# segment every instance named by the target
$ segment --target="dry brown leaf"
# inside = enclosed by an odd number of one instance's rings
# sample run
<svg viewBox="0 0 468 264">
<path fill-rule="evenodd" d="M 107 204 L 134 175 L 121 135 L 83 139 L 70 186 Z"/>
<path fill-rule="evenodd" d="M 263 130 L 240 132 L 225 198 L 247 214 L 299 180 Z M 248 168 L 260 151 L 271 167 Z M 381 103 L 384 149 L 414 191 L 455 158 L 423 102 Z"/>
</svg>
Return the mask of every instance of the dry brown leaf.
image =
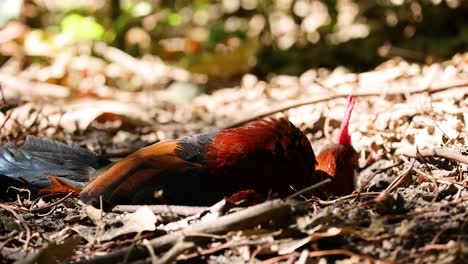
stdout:
<svg viewBox="0 0 468 264">
<path fill-rule="evenodd" d="M 105 241 L 110 240 L 118 236 L 127 234 L 132 233 L 140 233 L 144 231 L 154 231 L 156 228 L 155 222 L 156 224 L 157 219 L 153 212 L 147 207 L 145 206 L 140 208 L 136 211 L 132 213 L 124 215 L 121 220 L 122 226 L 110 229 L 105 232 L 99 238 L 100 241 Z"/>
</svg>

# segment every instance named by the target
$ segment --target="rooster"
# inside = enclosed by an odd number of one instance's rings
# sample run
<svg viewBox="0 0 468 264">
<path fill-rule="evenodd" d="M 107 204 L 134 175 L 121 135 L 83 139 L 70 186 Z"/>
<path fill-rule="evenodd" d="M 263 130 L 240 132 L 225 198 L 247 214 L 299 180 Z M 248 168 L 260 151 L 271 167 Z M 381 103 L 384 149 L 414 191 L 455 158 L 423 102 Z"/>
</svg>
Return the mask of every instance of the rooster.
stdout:
<svg viewBox="0 0 468 264">
<path fill-rule="evenodd" d="M 355 158 L 357 154 L 352 147 L 348 131 L 348 123 L 355 100 L 350 96 L 349 105 L 341 126 L 338 143 L 327 146 L 316 158 L 309 141 L 303 133 L 285 118 L 270 118 L 253 121 L 240 127 L 187 136 L 172 140 L 162 141 L 137 151 L 114 164 L 92 152 L 75 145 L 70 146 L 56 141 L 28 136 L 24 145 L 18 148 L 7 144 L 0 148 L 0 174 L 28 186 L 39 188 L 41 193 L 73 191 L 84 202 L 97 205 L 102 197 L 102 201 L 111 204 L 154 204 L 159 203 L 193 205 L 209 205 L 225 197 L 237 197 L 241 194 L 253 192 L 265 195 L 269 194 L 284 197 L 317 182 L 317 178 L 314 174 L 316 170 L 323 176 L 333 178 L 328 190 L 333 194 L 342 195 L 352 192 L 354 188 L 353 174 L 356 167 Z"/>
</svg>

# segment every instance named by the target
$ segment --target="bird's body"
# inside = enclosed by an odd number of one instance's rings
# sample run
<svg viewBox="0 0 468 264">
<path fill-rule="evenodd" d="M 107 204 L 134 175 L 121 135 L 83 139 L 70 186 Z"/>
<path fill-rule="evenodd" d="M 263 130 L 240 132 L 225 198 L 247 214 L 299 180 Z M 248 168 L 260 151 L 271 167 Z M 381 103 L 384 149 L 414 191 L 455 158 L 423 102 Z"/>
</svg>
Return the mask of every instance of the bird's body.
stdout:
<svg viewBox="0 0 468 264">
<path fill-rule="evenodd" d="M 252 190 L 265 194 L 269 193 L 284 196 L 307 186 L 312 182 L 315 163 L 315 156 L 310 144 L 305 135 L 286 119 L 276 119 L 272 118 L 255 121 L 236 128 L 188 136 L 177 139 L 160 142 L 139 150 L 114 164 L 84 187 L 80 194 L 80 199 L 87 203 L 98 204 L 101 196 L 105 202 L 113 204 L 148 204 L 159 203 L 197 205 L 207 205 L 244 190 Z M 0 174 L 29 183 L 37 187 L 44 188 L 48 191 L 58 191 L 62 188 L 66 190 L 84 186 L 90 176 L 108 163 L 104 160 L 95 161 L 98 157 L 93 153 L 80 148 L 49 140 L 29 137 L 24 146 L 20 148 L 5 146 L 0 149 L 4 159 L 0 159 Z M 55 186 L 46 176 L 54 176 Z"/>
<path fill-rule="evenodd" d="M 353 175 L 356 168 L 356 153 L 352 147 L 347 127 L 354 99 L 350 103 L 341 128 L 338 144 L 329 145 L 316 158 L 310 143 L 304 134 L 286 119 L 264 119 L 251 122 L 239 127 L 182 137 L 178 139 L 163 141 L 139 150 L 110 166 L 108 161 L 87 150 L 46 139 L 28 137 L 25 144 L 19 148 L 7 145 L 0 148 L 0 174 L 36 187 L 48 192 L 73 191 L 86 203 L 99 204 L 101 200 L 111 204 L 153 204 L 157 203 L 195 205 L 209 205 L 225 197 L 232 196 L 234 200 L 253 192 L 283 197 L 317 182 L 319 177 L 314 177 L 314 171 L 333 179 L 328 190 L 335 195 L 344 195 L 353 191 L 354 187 Z M 97 177 L 87 184 L 96 173 Z"/>
<path fill-rule="evenodd" d="M 212 203 L 243 190 L 250 189 L 263 193 L 273 192 L 283 196 L 291 193 L 296 188 L 304 188 L 311 182 L 315 163 L 315 156 L 307 138 L 286 119 L 270 119 L 256 121 L 242 127 L 214 132 L 194 135 L 158 143 L 140 150 L 120 161 L 98 177 L 84 188 L 80 195 L 82 201 L 89 202 L 102 196 L 104 200 L 114 203 L 162 203 L 196 205 Z"/>
</svg>

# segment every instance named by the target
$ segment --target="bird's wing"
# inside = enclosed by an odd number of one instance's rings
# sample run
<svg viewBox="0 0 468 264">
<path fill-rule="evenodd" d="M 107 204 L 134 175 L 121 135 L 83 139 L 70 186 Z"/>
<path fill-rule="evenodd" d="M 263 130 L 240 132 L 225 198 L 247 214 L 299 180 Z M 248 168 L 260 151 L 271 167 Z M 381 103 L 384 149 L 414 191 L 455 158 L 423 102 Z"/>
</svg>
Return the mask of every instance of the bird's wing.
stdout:
<svg viewBox="0 0 468 264">
<path fill-rule="evenodd" d="M 204 145 L 212 140 L 214 134 L 208 133 L 185 137 L 177 140 L 163 141 L 142 149 L 134 153 L 113 165 L 110 169 L 100 175 L 83 189 L 80 195 L 82 201 L 93 204 L 98 204 L 100 195 L 105 202 L 114 204 L 137 203 L 174 203 L 183 204 L 200 203 L 200 200 L 196 201 L 192 199 L 199 198 L 196 193 L 202 193 L 203 179 L 201 175 L 203 155 L 206 150 Z M 203 200 L 203 193 L 199 197 Z"/>
</svg>

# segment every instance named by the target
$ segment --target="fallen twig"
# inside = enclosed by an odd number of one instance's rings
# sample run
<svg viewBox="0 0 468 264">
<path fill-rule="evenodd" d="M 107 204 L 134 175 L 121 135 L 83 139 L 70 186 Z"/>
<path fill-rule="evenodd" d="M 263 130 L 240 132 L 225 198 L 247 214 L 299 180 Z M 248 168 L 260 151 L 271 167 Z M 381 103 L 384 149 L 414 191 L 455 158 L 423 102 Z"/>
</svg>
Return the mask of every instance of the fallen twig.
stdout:
<svg viewBox="0 0 468 264">
<path fill-rule="evenodd" d="M 183 255 L 178 257 L 178 260 L 188 260 L 188 259 L 204 255 L 212 254 L 218 251 L 229 248 L 236 244 L 236 241 L 234 240 L 230 240 L 218 246 L 211 247 L 207 249 L 198 252 L 190 253 L 192 254 Z"/>
<path fill-rule="evenodd" d="M 357 198 L 358 196 L 367 195 L 376 195 L 376 196 L 380 194 L 380 192 L 364 192 L 360 193 L 353 193 L 349 195 L 343 196 L 333 200 L 328 201 L 324 201 L 318 198 L 314 197 L 313 197 L 308 201 L 312 201 L 318 203 L 319 205 L 326 206 L 334 204 L 340 201 L 349 200 L 347 199 Z"/>
<path fill-rule="evenodd" d="M 178 257 L 183 254 L 187 250 L 195 247 L 195 245 L 193 242 L 189 242 L 181 240 L 180 240 L 168 251 L 160 258 L 158 263 L 163 264 L 174 263 L 177 258 Z"/>
<path fill-rule="evenodd" d="M 0 73 L 0 78 L 1 82 L 4 86 L 17 91 L 22 95 L 39 96 L 46 96 L 64 98 L 70 95 L 70 89 L 64 86 L 42 82 L 37 82 L 28 80 L 20 77 L 14 76 L 8 74 Z"/>
<path fill-rule="evenodd" d="M 322 186 L 327 184 L 331 182 L 331 179 L 329 178 L 315 184 L 305 188 L 287 197 L 286 199 L 291 199 L 298 196 L 310 191 L 314 190 L 321 187 Z"/>
<path fill-rule="evenodd" d="M 29 243 L 31 239 L 31 230 L 29 226 L 25 221 L 22 216 L 18 215 L 14 210 L 14 209 L 7 205 L 1 204 L 0 202 L 0 208 L 1 208 L 7 211 L 15 217 L 20 223 L 23 227 L 26 233 L 26 240 L 24 244 L 23 250 L 27 250 Z"/>
<path fill-rule="evenodd" d="M 0 82 L 0 91 L 1 101 L 2 105 L 8 104 L 7 103 L 7 102 L 4 95 L 3 88 L 2 84 Z"/>
<path fill-rule="evenodd" d="M 7 112 L 7 113 L 1 125 L 0 126 L 0 130 L 2 130 L 5 125 L 10 118 L 12 114 L 14 109 L 12 110 Z"/>
<path fill-rule="evenodd" d="M 15 236 L 5 239 L 0 245 L 0 253 L 1 253 L 3 248 L 9 243 L 15 240 L 16 239 L 18 239 L 18 235 L 15 235 Z"/>
<path fill-rule="evenodd" d="M 437 148 L 428 149 L 424 149 L 422 150 L 411 147 L 410 148 L 406 147 L 404 148 L 400 148 L 396 150 L 395 154 L 398 155 L 403 155 L 411 157 L 416 158 L 419 156 L 428 157 L 433 157 L 435 156 L 449 159 L 457 161 L 466 164 L 468 164 L 468 157 L 454 151 L 447 149 Z"/>
<path fill-rule="evenodd" d="M 226 199 L 224 199 L 209 207 L 205 210 L 195 214 L 191 215 L 180 220 L 169 223 L 163 228 L 165 231 L 170 232 L 176 231 L 184 228 L 188 226 L 195 221 L 199 221 L 203 219 L 208 213 L 212 217 L 217 218 L 225 214 L 233 204 L 227 203 Z"/>
<path fill-rule="evenodd" d="M 210 209 L 210 207 L 194 206 L 167 205 L 144 205 L 144 206 L 149 208 L 151 210 L 156 214 L 175 214 L 179 216 L 188 216 L 196 214 Z M 111 210 L 115 213 L 130 212 L 134 212 L 143 206 L 143 205 L 117 205 Z"/>
<path fill-rule="evenodd" d="M 429 244 L 423 247 L 426 248 L 428 246 L 435 245 L 437 241 L 442 234 L 442 233 L 446 231 L 446 229 L 442 229 L 437 232 L 437 233 L 433 238 Z M 421 256 L 416 264 L 420 264 L 425 256 L 427 252 L 428 251 L 423 251 L 422 256 Z M 418 251 L 421 251 L 421 248 L 419 248 Z"/>
<path fill-rule="evenodd" d="M 62 203 L 68 198 L 73 195 L 73 192 L 69 192 L 67 195 L 60 199 L 54 202 L 42 207 L 30 209 L 28 211 L 32 213 L 44 210 L 50 208 L 51 208 Z"/>
<path fill-rule="evenodd" d="M 245 209 L 219 218 L 214 220 L 195 224 L 176 232 L 169 234 L 150 240 L 150 244 L 156 252 L 160 252 L 173 245 L 182 238 L 188 236 L 193 233 L 209 233 L 216 234 L 225 233 L 229 231 L 246 229 L 254 227 L 261 224 L 264 224 L 270 221 L 283 221 L 290 217 L 291 214 L 303 204 L 301 202 L 294 205 L 290 202 L 286 202 L 280 199 L 276 199 L 254 206 Z M 115 251 L 103 256 L 96 256 L 89 259 L 81 259 L 75 263 L 92 263 L 92 264 L 117 262 L 124 256 L 128 254 L 128 260 L 133 260 L 142 258 L 148 256 L 148 251 L 142 246 L 137 246 L 133 248 L 126 247 Z"/>
<path fill-rule="evenodd" d="M 382 193 L 390 193 L 401 185 L 406 178 L 411 172 L 413 168 L 415 163 L 415 159 L 412 159 L 412 160 L 408 168 L 397 177 Z"/>
<path fill-rule="evenodd" d="M 267 112 L 239 121 L 227 126 L 222 128 L 225 129 L 237 127 L 249 122 L 275 114 L 281 112 L 291 109 L 307 105 L 320 103 L 342 98 L 347 98 L 350 94 L 335 94 L 323 98 L 299 100 L 286 106 L 277 108 Z M 430 94 L 439 92 L 451 89 L 458 88 L 467 87 L 468 83 L 460 83 L 462 84 L 457 84 L 438 87 L 433 88 L 429 87 L 426 87 L 422 89 L 415 89 L 411 91 L 406 91 L 387 93 L 377 92 L 365 93 L 361 93 L 351 94 L 356 98 L 370 97 L 379 96 L 389 96 L 402 95 L 423 93 L 426 92 Z"/>
<path fill-rule="evenodd" d="M 60 204 L 66 200 L 68 198 L 74 194 L 71 192 L 69 193 L 60 199 L 52 203 L 46 205 L 42 207 L 34 208 L 33 208 L 15 207 L 16 210 L 25 212 L 34 213 L 48 209 Z M 32 203 L 34 204 L 37 199 Z M 51 194 L 54 195 L 56 194 Z"/>
<path fill-rule="evenodd" d="M 361 186 L 358 192 L 358 197 L 357 195 L 356 199 L 359 199 L 360 195 L 359 194 L 363 192 L 363 191 L 374 177 L 379 174 L 386 171 L 387 170 L 395 167 L 400 165 L 401 163 L 402 162 L 397 162 L 385 167 L 380 169 L 375 172 L 369 177 L 366 180 Z"/>
<path fill-rule="evenodd" d="M 439 193 L 439 187 L 437 183 L 438 182 L 437 179 L 436 179 L 430 175 L 424 172 L 423 171 L 416 168 L 413 168 L 413 169 L 416 173 L 421 175 L 426 178 L 434 184 L 434 196 L 431 202 L 433 203 L 438 199 Z"/>
<path fill-rule="evenodd" d="M 331 250 L 326 250 L 316 251 L 310 252 L 308 256 L 311 257 L 320 257 L 334 255 L 345 255 L 351 257 L 358 257 L 359 259 L 363 259 L 373 262 L 371 263 L 375 263 L 377 260 L 369 256 L 365 255 L 358 254 L 348 250 L 344 249 L 335 249 Z M 259 263 L 260 264 L 271 264 L 281 262 L 279 261 L 287 259 L 292 256 L 299 257 L 301 253 L 297 252 L 292 252 L 292 253 L 275 257 L 266 260 Z M 385 263 L 387 261 L 379 260 Z"/>
<path fill-rule="evenodd" d="M 29 189 L 25 188 L 18 188 L 14 186 L 9 186 L 6 191 L 6 193 L 8 193 L 10 189 L 15 190 L 18 192 L 16 202 L 22 206 L 24 206 L 24 204 L 20 196 L 21 191 L 22 192 L 26 192 L 27 194 L 27 201 L 29 202 L 31 198 L 31 191 Z"/>
<path fill-rule="evenodd" d="M 402 184 L 402 183 L 408 174 L 409 175 L 413 168 L 414 167 L 415 159 L 412 159 L 409 168 L 404 171 L 394 179 L 392 183 L 384 190 L 382 192 L 378 192 L 376 197 L 373 199 L 363 202 L 358 205 L 347 208 L 344 210 L 348 211 L 361 207 L 370 205 L 375 204 L 381 202 L 386 199 L 389 193 L 390 193 Z M 358 193 L 355 195 L 362 195 L 362 193 Z"/>
</svg>

